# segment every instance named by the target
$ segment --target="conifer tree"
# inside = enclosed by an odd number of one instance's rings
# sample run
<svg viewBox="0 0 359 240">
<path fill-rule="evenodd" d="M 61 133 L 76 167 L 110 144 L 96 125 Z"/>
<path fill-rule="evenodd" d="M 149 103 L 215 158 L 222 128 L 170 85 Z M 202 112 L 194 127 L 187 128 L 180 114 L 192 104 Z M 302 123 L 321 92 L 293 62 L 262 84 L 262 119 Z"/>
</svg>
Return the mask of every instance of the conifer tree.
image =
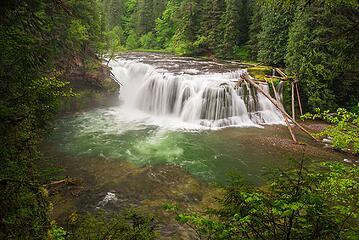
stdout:
<svg viewBox="0 0 359 240">
<path fill-rule="evenodd" d="M 306 106 L 310 106 L 308 110 L 318 107 L 325 109 L 334 109 L 339 105 L 347 104 L 356 105 L 359 100 L 359 88 L 357 84 L 358 76 L 358 56 L 359 32 L 357 26 L 359 19 L 359 9 L 349 1 L 335 3 L 331 1 L 316 1 L 305 8 L 298 9 L 295 19 L 289 35 L 288 53 L 286 57 L 287 66 L 299 77 L 303 91 L 303 96 Z"/>
<path fill-rule="evenodd" d="M 123 24 L 122 19 L 125 14 L 125 8 L 124 1 L 122 0 L 107 0 L 104 2 L 107 16 L 108 28 L 108 30 L 110 30 L 114 27 L 117 26 L 122 27 Z"/>
<path fill-rule="evenodd" d="M 207 0 L 204 5 L 202 28 L 202 33 L 208 38 L 208 42 L 211 50 L 214 52 L 219 49 L 220 45 L 223 41 L 223 29 L 222 18 L 225 11 L 226 10 L 225 5 L 225 1 L 223 0 Z"/>
<path fill-rule="evenodd" d="M 196 19 L 198 11 L 199 6 L 196 0 L 184 0 L 180 7 L 180 12 L 178 22 L 178 27 L 172 39 L 172 44 L 176 51 L 182 54 L 192 54 L 193 50 L 193 42 L 195 41 L 198 31 L 198 25 Z"/>
<path fill-rule="evenodd" d="M 253 0 L 249 4 L 249 10 L 251 14 L 249 24 L 248 36 L 249 40 L 248 42 L 250 53 L 250 57 L 252 60 L 256 60 L 258 55 L 259 48 L 258 44 L 259 40 L 259 34 L 261 31 L 261 18 L 262 20 L 261 11 L 261 3 L 258 1 Z"/>
<path fill-rule="evenodd" d="M 167 4 L 166 8 L 163 13 L 162 16 L 156 19 L 156 28 L 155 28 L 157 36 L 157 41 L 160 47 L 164 47 L 165 48 L 169 47 L 178 25 L 178 21 L 177 17 L 179 14 L 179 9 L 181 4 L 180 0 L 169 0 Z"/>
<path fill-rule="evenodd" d="M 138 3 L 138 12 L 137 33 L 140 35 L 146 34 L 154 29 L 155 25 L 153 13 L 153 0 L 139 0 Z"/>
<path fill-rule="evenodd" d="M 223 40 L 223 44 L 221 44 L 220 55 L 225 58 L 229 58 L 233 57 L 234 51 L 234 47 L 240 43 L 244 43 L 246 40 L 247 31 L 246 28 L 246 23 L 245 5 L 245 1 L 241 0 L 227 0 L 226 5 L 226 11 L 223 19 L 224 35 Z"/>
<path fill-rule="evenodd" d="M 288 6 L 283 6 L 276 1 L 270 0 L 266 0 L 261 7 L 261 30 L 258 36 L 258 45 L 259 49 L 258 54 L 258 60 L 262 62 L 267 64 L 278 65 L 284 65 L 284 60 L 286 53 L 288 39 L 288 35 L 289 29 L 291 25 L 294 13 L 294 9 L 292 5 Z"/>
</svg>

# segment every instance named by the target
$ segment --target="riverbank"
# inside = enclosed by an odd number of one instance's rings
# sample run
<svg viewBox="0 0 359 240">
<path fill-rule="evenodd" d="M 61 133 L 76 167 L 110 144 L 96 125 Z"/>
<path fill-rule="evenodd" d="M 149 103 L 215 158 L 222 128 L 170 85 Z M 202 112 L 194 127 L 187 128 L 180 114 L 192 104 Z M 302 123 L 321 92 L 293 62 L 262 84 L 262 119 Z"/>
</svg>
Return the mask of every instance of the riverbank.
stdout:
<svg viewBox="0 0 359 240">
<path fill-rule="evenodd" d="M 118 98 L 120 87 L 119 83 L 112 77 L 110 68 L 98 59 L 93 61 L 90 67 L 84 67 L 84 63 L 79 60 L 74 62 L 72 69 L 66 73 L 63 77 L 69 84 L 68 87 L 72 89 L 75 94 L 73 97 L 64 97 L 60 99 L 59 115 L 68 115 L 76 112 L 83 111 L 99 107 L 112 106 L 119 104 L 119 100 Z"/>
</svg>

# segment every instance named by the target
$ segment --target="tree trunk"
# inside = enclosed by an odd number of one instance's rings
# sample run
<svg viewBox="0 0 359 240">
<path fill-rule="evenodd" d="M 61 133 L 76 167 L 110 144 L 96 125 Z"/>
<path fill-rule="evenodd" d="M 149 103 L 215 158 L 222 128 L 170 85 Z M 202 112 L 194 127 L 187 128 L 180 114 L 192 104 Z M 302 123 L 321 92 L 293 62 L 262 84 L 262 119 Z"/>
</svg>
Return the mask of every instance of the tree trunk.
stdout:
<svg viewBox="0 0 359 240">
<path fill-rule="evenodd" d="M 295 81 L 296 90 L 297 94 L 298 102 L 299 107 L 301 116 L 303 115 L 302 107 L 301 102 L 299 91 L 298 86 L 298 80 Z"/>
<path fill-rule="evenodd" d="M 295 88 L 294 83 L 294 82 L 293 80 L 291 84 L 292 86 L 292 92 L 291 90 L 292 96 L 292 117 L 295 121 L 295 93 L 294 86 Z"/>
</svg>

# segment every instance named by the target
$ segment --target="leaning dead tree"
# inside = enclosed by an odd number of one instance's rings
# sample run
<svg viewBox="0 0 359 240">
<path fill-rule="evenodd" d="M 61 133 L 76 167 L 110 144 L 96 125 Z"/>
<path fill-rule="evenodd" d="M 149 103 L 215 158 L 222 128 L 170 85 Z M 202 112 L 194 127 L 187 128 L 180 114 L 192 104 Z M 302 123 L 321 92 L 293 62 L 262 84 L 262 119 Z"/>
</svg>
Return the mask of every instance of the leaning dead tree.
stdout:
<svg viewBox="0 0 359 240">
<path fill-rule="evenodd" d="M 251 84 L 256 90 L 264 95 L 267 99 L 271 101 L 276 108 L 283 114 L 284 118 L 288 120 L 288 119 L 292 121 L 293 125 L 294 124 L 302 131 L 313 139 L 317 141 L 319 141 L 317 138 L 302 126 L 298 123 L 296 122 L 294 118 L 287 113 L 281 103 L 275 99 L 274 99 L 266 92 L 261 88 L 258 85 L 255 81 L 255 79 L 252 79 L 249 75 L 248 73 L 244 73 L 239 77 L 245 81 Z M 289 128 L 293 139 L 293 135 L 294 135 L 290 127 Z M 296 142 L 295 136 L 293 140 L 296 144 L 297 140 Z M 287 125 L 288 127 L 289 123 L 289 121 Z"/>
</svg>

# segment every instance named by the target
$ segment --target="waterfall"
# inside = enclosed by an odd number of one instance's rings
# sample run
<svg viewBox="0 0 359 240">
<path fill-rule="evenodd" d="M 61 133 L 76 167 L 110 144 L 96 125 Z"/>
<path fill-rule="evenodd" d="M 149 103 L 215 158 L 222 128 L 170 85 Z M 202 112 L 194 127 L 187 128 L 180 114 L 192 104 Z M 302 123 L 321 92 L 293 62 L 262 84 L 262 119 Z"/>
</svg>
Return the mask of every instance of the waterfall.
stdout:
<svg viewBox="0 0 359 240">
<path fill-rule="evenodd" d="M 124 106 L 128 109 L 136 109 L 155 117 L 165 116 L 174 118 L 181 122 L 189 123 L 208 128 L 214 128 L 232 126 L 258 126 L 266 124 L 283 124 L 283 119 L 281 114 L 271 102 L 266 97 L 244 82 L 239 86 L 235 85 L 244 69 L 229 72 L 219 73 L 207 73 L 199 75 L 187 74 L 185 69 L 182 73 L 175 73 L 136 61 L 118 60 L 111 63 L 114 75 L 124 84 L 120 96 Z M 265 83 L 260 85 L 263 90 L 269 93 L 269 87 Z"/>
</svg>

